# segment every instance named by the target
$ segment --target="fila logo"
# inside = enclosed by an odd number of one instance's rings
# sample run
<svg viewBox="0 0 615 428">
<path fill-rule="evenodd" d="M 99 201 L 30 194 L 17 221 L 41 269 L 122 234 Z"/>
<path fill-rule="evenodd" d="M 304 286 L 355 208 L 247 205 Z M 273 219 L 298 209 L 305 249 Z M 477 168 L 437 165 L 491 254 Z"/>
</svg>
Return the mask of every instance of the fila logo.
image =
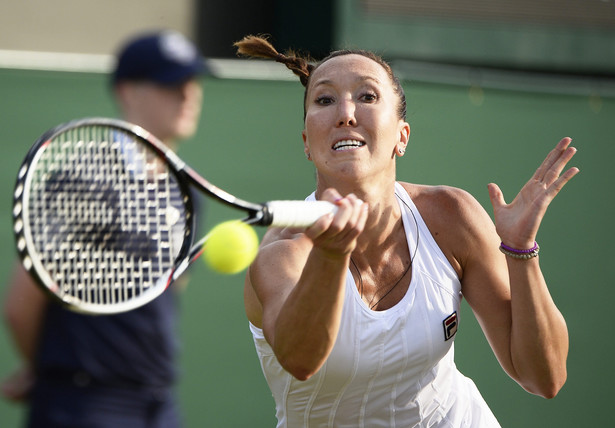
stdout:
<svg viewBox="0 0 615 428">
<path fill-rule="evenodd" d="M 458 329 L 457 312 L 455 311 L 443 321 L 444 335 L 445 341 L 447 341 L 453 337 L 456 333 Z"/>
</svg>

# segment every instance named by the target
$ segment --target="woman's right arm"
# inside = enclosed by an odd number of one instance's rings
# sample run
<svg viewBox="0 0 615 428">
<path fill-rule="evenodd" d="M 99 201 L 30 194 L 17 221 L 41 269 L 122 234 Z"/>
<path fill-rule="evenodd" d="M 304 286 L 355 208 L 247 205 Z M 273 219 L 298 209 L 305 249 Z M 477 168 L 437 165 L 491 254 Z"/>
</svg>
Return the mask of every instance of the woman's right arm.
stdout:
<svg viewBox="0 0 615 428">
<path fill-rule="evenodd" d="M 246 297 L 258 300 L 247 305 L 249 317 L 258 323 L 260 317 L 265 337 L 281 365 L 297 379 L 304 380 L 315 374 L 325 361 L 334 345 L 338 333 L 344 299 L 345 282 L 350 255 L 356 244 L 356 240 L 363 229 L 367 215 L 367 206 L 353 195 L 342 198 L 334 191 L 325 191 L 323 199 L 336 203 L 338 210 L 336 214 L 324 216 L 304 232 L 292 235 L 288 231 L 272 230 L 265 237 L 257 258 L 251 267 L 246 280 Z"/>
</svg>

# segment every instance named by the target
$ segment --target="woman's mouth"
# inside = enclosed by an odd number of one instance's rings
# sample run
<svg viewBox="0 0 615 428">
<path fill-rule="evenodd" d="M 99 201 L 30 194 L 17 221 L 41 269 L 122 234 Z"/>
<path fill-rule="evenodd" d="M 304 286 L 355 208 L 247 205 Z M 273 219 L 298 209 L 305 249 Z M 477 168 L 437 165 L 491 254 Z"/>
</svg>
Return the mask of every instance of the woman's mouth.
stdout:
<svg viewBox="0 0 615 428">
<path fill-rule="evenodd" d="M 336 151 L 340 151 L 356 149 L 365 145 L 365 142 L 360 141 L 356 140 L 341 140 L 334 144 L 332 148 Z"/>
</svg>

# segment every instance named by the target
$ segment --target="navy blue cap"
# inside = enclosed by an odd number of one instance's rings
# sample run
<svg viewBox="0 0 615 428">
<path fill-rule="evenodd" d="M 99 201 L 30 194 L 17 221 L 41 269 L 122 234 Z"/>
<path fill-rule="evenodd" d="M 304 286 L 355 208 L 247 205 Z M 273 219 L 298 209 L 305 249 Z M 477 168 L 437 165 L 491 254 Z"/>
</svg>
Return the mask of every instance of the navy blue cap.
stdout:
<svg viewBox="0 0 615 428">
<path fill-rule="evenodd" d="M 175 85 L 195 76 L 209 73 L 209 69 L 203 57 L 194 44 L 179 33 L 174 31 L 164 31 L 142 35 L 129 41 L 121 50 L 117 57 L 116 67 L 112 77 L 113 83 L 123 80 L 137 80 L 150 81 L 165 85 Z"/>
</svg>

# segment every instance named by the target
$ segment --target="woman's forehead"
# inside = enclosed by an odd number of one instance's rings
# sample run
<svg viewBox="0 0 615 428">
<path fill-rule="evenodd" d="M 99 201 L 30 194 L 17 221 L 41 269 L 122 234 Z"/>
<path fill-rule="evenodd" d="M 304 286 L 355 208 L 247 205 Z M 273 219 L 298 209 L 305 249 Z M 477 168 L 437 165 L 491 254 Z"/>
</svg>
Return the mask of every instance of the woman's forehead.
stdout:
<svg viewBox="0 0 615 428">
<path fill-rule="evenodd" d="M 379 63 L 365 56 L 358 54 L 347 54 L 331 58 L 319 65 L 313 73 L 310 79 L 311 84 L 314 85 L 324 80 L 331 81 L 335 78 L 344 77 L 349 77 L 353 75 L 357 78 L 362 79 L 368 79 L 383 83 L 389 81 L 387 72 Z"/>
</svg>

